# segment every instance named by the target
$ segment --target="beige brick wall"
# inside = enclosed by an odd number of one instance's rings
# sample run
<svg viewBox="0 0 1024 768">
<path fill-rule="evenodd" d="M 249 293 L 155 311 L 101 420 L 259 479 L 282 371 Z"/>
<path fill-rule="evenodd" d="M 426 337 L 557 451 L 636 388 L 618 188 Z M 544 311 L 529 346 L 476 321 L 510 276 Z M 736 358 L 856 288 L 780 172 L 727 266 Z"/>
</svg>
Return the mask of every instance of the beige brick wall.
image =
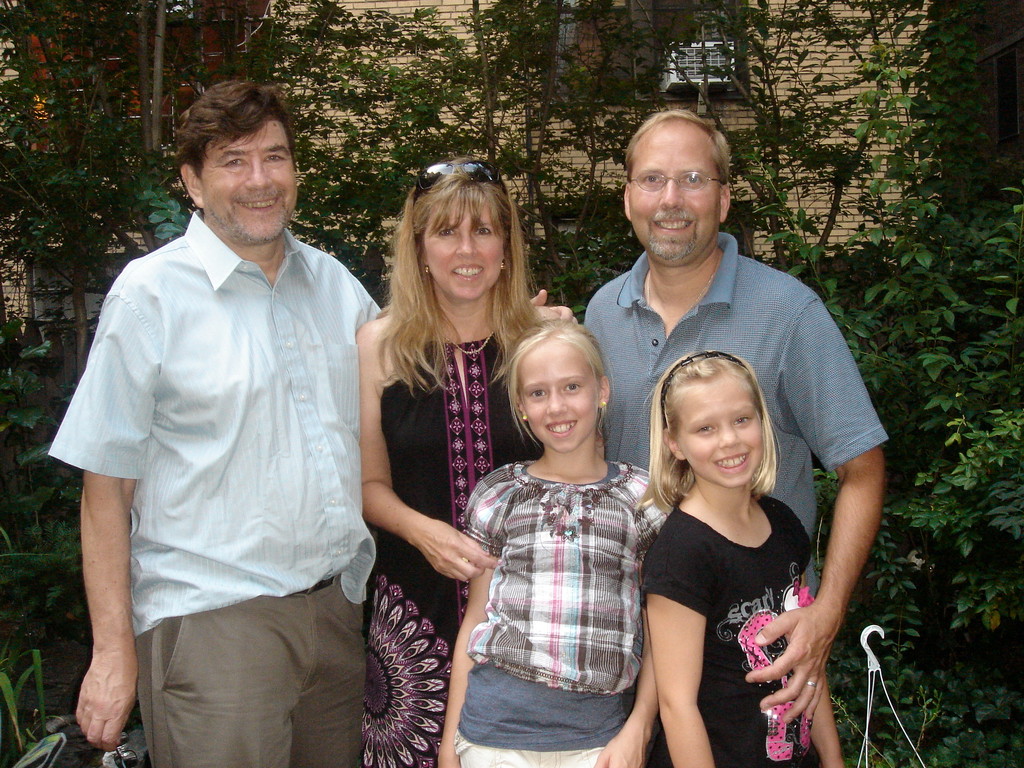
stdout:
<svg viewBox="0 0 1024 768">
<path fill-rule="evenodd" d="M 445 1 L 429 3 L 416 0 L 390 0 L 383 2 L 372 2 L 368 0 L 351 0 L 346 7 L 355 12 L 377 9 L 385 9 L 399 12 L 429 6 L 438 8 L 441 17 L 457 24 L 473 10 L 473 3 L 462 0 Z M 826 81 L 841 83 L 849 79 L 859 64 L 846 51 L 812 49 L 802 75 L 809 78 L 820 72 Z M 791 205 L 805 207 L 814 217 L 824 219 L 832 204 L 831 189 L 806 185 L 794 191 L 790 199 Z M 754 115 L 741 101 L 712 96 L 713 106 L 729 131 L 752 127 Z M 855 231 L 860 222 L 852 212 L 852 204 L 860 189 L 850 189 L 843 199 L 843 211 L 836 223 L 832 237 L 833 241 L 847 238 Z M 623 183 L 624 175 L 622 168 L 612 164 L 607 164 L 599 170 L 599 177 L 603 182 L 611 184 Z M 695 99 L 680 99 L 669 97 L 670 106 L 680 106 L 700 109 Z M 740 199 L 749 194 L 741 179 L 735 179 L 734 192 Z M 842 3 L 832 3 L 833 12 L 850 15 L 857 11 L 851 9 L 843 10 Z M 851 114 L 850 131 L 863 118 L 855 109 Z M 857 95 L 850 92 L 840 92 L 829 98 L 839 100 Z M 780 10 L 786 7 L 787 0 L 772 0 Z M 580 165 L 586 160 L 582 157 L 569 160 Z M 480 5 L 486 7 L 488 0 L 481 0 Z M 782 82 L 784 88 L 795 84 Z M 834 141 L 851 141 L 838 137 Z"/>
<path fill-rule="evenodd" d="M 434 2 L 425 2 L 421 0 L 348 0 L 345 4 L 346 9 L 354 13 L 376 10 L 386 10 L 394 13 L 409 12 L 425 7 L 433 7 L 438 9 L 439 18 L 455 21 L 462 18 L 473 11 L 473 2 L 465 0 L 434 0 Z M 485 6 L 489 4 L 487 0 L 482 0 L 481 5 Z"/>
</svg>

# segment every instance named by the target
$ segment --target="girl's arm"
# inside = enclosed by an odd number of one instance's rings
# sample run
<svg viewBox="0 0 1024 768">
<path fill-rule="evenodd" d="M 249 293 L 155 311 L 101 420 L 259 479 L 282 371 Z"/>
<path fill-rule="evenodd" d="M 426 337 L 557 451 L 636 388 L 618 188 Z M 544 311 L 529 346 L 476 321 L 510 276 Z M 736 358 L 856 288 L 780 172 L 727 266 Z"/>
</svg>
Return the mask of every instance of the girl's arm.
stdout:
<svg viewBox="0 0 1024 768">
<path fill-rule="evenodd" d="M 487 555 L 478 544 L 448 524 L 431 518 L 403 503 L 393 491 L 390 466 L 386 444 L 381 425 L 381 397 L 388 377 L 380 352 L 380 337 L 389 319 L 381 318 L 363 324 L 356 335 L 359 352 L 360 380 L 360 442 L 363 506 L 363 513 L 366 521 L 404 539 L 420 551 L 435 570 L 447 577 L 465 580 L 479 575 L 487 568 L 496 567 L 496 561 Z"/>
<path fill-rule="evenodd" d="M 666 734 L 670 755 L 674 764 L 688 768 L 714 768 L 714 762 L 705 726 L 697 705 L 697 699 L 702 673 L 704 639 L 706 620 L 704 616 L 666 597 L 649 593 L 647 600 L 647 612 L 651 655 L 662 724 Z"/>
<path fill-rule="evenodd" d="M 469 636 L 473 629 L 486 619 L 485 607 L 488 599 L 493 570 L 488 569 L 481 575 L 472 579 L 469 586 L 469 595 L 466 608 L 452 654 L 452 664 L 444 728 L 439 751 L 439 768 L 460 768 L 460 761 L 455 752 L 454 739 L 459 723 L 462 708 L 465 698 L 468 674 L 474 663 L 467 653 Z"/>
<path fill-rule="evenodd" d="M 599 756 L 594 768 L 642 768 L 645 762 L 647 745 L 650 741 L 654 720 L 658 713 L 658 693 L 654 678 L 654 670 L 651 658 L 651 643 L 645 615 L 644 626 L 644 643 L 640 670 L 637 678 L 636 693 L 633 709 L 619 733 L 612 739 Z"/>
<path fill-rule="evenodd" d="M 827 682 L 823 677 L 819 686 L 823 688 L 820 700 L 815 711 L 811 729 L 811 739 L 819 757 L 821 768 L 844 768 L 840 742 L 835 722 L 833 706 Z"/>
</svg>

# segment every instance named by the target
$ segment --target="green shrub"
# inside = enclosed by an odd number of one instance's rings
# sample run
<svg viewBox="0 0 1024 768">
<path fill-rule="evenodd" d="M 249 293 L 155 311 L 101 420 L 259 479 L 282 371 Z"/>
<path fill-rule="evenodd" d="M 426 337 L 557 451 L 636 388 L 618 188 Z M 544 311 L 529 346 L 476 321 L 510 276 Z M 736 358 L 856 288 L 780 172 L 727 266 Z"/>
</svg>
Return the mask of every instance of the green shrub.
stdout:
<svg viewBox="0 0 1024 768">
<path fill-rule="evenodd" d="M 0 768 L 13 764 L 42 733 L 46 717 L 45 707 L 41 704 L 39 708 L 28 714 L 21 709 L 22 693 L 27 685 L 34 685 L 37 701 L 44 702 L 43 691 L 42 662 L 39 650 L 33 650 L 18 654 L 10 654 L 6 644 L 0 652 Z"/>
<path fill-rule="evenodd" d="M 21 321 L 13 319 L 0 327 L 0 463 L 4 469 L 0 474 L 0 644 L 11 643 L 14 650 L 36 644 L 48 636 L 82 636 L 84 607 L 80 573 L 77 518 L 78 487 L 61 476 L 59 468 L 46 454 L 47 436 L 52 433 L 56 403 L 46 394 L 45 377 L 52 374 L 48 343 L 37 345 L 26 344 Z"/>
</svg>

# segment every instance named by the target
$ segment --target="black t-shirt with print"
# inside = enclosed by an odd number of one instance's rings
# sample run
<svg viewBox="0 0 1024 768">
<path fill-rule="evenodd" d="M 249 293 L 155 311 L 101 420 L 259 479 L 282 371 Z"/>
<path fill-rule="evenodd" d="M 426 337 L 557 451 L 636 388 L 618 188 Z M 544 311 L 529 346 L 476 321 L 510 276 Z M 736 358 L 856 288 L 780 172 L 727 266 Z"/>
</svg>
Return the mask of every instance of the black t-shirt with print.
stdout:
<svg viewBox="0 0 1024 768">
<path fill-rule="evenodd" d="M 780 687 L 778 682 L 756 685 L 743 679 L 750 669 L 764 667 L 785 650 L 784 639 L 762 650 L 753 641 L 759 629 L 784 610 L 796 607 L 799 582 L 809 558 L 809 539 L 794 513 L 783 503 L 765 496 L 759 501 L 771 525 L 771 534 L 760 547 L 748 547 L 732 542 L 701 521 L 677 509 L 669 517 L 646 558 L 643 573 L 643 594 L 658 594 L 701 613 L 706 619 L 703 666 L 698 703 L 710 741 L 716 768 L 740 768 L 798 766 L 809 744 L 809 722 L 799 719 L 787 727 L 776 725 L 758 707 L 760 700 Z M 663 732 L 657 737 L 649 768 L 672 768 Z M 677 648 L 679 654 L 687 653 L 685 648 Z"/>
</svg>

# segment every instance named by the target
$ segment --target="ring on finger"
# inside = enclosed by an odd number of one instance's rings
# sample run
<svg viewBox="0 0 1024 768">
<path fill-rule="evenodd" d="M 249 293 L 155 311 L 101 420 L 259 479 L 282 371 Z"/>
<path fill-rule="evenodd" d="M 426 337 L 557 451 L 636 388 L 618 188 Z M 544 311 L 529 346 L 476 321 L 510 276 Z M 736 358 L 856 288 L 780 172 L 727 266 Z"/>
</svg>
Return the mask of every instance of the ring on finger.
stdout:
<svg viewBox="0 0 1024 768">
<path fill-rule="evenodd" d="M 817 686 L 817 682 L 812 680 L 807 680 L 806 685 L 812 688 L 816 688 Z"/>
</svg>

